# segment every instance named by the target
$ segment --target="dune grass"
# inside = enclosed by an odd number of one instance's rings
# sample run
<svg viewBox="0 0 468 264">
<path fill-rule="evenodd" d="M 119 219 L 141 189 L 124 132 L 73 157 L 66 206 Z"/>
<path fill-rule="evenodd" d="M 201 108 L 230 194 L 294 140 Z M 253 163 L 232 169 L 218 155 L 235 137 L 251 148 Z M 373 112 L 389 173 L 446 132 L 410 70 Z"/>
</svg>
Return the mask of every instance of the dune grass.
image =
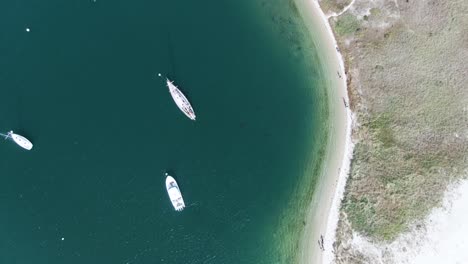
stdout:
<svg viewBox="0 0 468 264">
<path fill-rule="evenodd" d="M 340 222 L 336 247 L 337 254 L 352 255 L 357 253 L 342 244 L 351 238 L 351 230 L 366 235 L 369 239 L 389 243 L 409 228 L 410 224 L 422 219 L 435 207 L 440 204 L 447 185 L 467 175 L 468 167 L 468 96 L 466 66 L 466 31 L 468 20 L 462 13 L 468 4 L 462 1 L 444 2 L 428 5 L 415 1 L 393 3 L 369 1 L 361 2 L 350 11 L 331 21 L 346 60 L 352 109 L 356 114 L 357 129 L 353 132 L 356 142 L 350 175 L 346 188 L 341 210 L 343 217 Z"/>
<path fill-rule="evenodd" d="M 349 35 L 354 33 L 357 32 L 360 26 L 360 22 L 358 20 L 354 15 L 348 14 L 344 14 L 338 18 L 334 25 L 334 30 L 338 35 L 343 36 Z"/>
</svg>

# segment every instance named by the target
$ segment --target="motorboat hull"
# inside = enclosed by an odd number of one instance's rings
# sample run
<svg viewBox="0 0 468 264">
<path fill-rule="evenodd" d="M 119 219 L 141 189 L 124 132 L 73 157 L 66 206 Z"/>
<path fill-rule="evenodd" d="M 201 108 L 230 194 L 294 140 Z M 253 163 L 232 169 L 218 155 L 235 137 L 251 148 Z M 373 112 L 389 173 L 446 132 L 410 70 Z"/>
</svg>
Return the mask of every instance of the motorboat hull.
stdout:
<svg viewBox="0 0 468 264">
<path fill-rule="evenodd" d="M 185 208 L 185 204 L 181 193 L 178 185 L 174 178 L 166 173 L 166 189 L 168 193 L 170 199 L 173 206 L 176 211 L 181 211 Z"/>
</svg>

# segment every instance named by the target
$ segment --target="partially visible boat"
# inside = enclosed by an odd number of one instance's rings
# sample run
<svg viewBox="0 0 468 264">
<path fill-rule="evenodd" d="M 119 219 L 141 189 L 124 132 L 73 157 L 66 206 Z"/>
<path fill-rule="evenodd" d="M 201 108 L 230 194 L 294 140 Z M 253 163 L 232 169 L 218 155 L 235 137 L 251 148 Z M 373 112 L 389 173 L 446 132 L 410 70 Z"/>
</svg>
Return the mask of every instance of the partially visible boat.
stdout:
<svg viewBox="0 0 468 264">
<path fill-rule="evenodd" d="M 5 139 L 12 138 L 14 142 L 24 149 L 31 150 L 33 146 L 33 145 L 29 140 L 22 136 L 14 133 L 15 132 L 11 131 L 6 135 Z"/>
<path fill-rule="evenodd" d="M 173 206 L 176 211 L 181 211 L 185 208 L 185 204 L 181 193 L 177 183 L 174 178 L 167 173 L 165 174 L 166 178 L 166 187 L 168 194 Z"/>
<path fill-rule="evenodd" d="M 168 79 L 166 79 L 167 85 L 168 87 L 172 97 L 176 104 L 179 108 L 186 116 L 192 120 L 196 120 L 196 116 L 192 107 L 190 103 L 183 93 L 173 84 L 173 82 Z"/>
</svg>

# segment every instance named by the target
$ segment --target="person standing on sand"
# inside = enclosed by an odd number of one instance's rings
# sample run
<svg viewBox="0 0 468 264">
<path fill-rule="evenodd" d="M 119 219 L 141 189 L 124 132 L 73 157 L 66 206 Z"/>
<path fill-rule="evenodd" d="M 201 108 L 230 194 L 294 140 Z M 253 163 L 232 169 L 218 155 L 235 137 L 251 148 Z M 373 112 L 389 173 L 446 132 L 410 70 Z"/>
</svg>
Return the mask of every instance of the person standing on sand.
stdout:
<svg viewBox="0 0 468 264">
<path fill-rule="evenodd" d="M 323 251 L 324 251 L 324 246 L 323 235 L 321 235 L 319 240 L 318 241 L 319 248 Z"/>
<path fill-rule="evenodd" d="M 324 239 L 322 234 L 320 237 L 321 241 L 321 246 L 323 252 L 324 250 Z"/>
</svg>

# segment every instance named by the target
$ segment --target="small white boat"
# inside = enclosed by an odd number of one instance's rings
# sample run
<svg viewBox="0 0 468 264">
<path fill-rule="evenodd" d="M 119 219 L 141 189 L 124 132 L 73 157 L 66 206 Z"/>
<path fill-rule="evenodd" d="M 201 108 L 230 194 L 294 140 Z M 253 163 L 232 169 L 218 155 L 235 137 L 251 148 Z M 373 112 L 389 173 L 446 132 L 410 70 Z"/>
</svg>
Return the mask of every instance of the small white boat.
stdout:
<svg viewBox="0 0 468 264">
<path fill-rule="evenodd" d="M 176 211 L 181 211 L 185 208 L 185 204 L 181 193 L 177 183 L 174 178 L 167 173 L 166 174 L 166 187 L 168 194 L 173 206 Z"/>
<path fill-rule="evenodd" d="M 33 145 L 29 140 L 22 136 L 14 133 L 15 132 L 11 131 L 6 135 L 5 139 L 12 138 L 14 142 L 20 146 L 25 149 L 30 150 L 32 149 Z"/>
<path fill-rule="evenodd" d="M 192 120 L 196 120 L 196 116 L 192 107 L 190 103 L 183 93 L 173 84 L 173 82 L 168 79 L 166 79 L 167 85 L 168 87 L 172 97 L 176 104 L 179 108 L 186 116 Z"/>
</svg>

